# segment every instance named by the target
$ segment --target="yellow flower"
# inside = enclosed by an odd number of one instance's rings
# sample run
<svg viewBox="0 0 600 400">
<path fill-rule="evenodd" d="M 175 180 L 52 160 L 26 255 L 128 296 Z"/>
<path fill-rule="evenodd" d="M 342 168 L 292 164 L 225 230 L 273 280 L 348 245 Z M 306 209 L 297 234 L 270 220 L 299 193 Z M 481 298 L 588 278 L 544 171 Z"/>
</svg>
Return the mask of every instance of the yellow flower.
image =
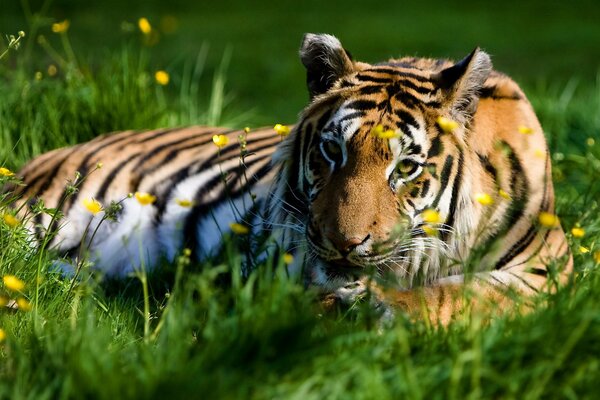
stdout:
<svg viewBox="0 0 600 400">
<path fill-rule="evenodd" d="M 163 86 L 167 85 L 169 82 L 170 78 L 169 74 L 165 71 L 164 70 L 160 70 L 155 73 L 155 79 L 157 83 Z"/>
<path fill-rule="evenodd" d="M 275 130 L 277 134 L 281 136 L 285 136 L 289 135 L 290 131 L 290 127 L 286 125 L 278 124 L 276 124 L 273 129 Z"/>
<path fill-rule="evenodd" d="M 232 223 L 228 226 L 230 226 L 232 232 L 239 235 L 244 235 L 249 233 L 249 229 L 247 226 L 237 223 Z"/>
<path fill-rule="evenodd" d="M 439 116 L 436 120 L 436 121 L 438 125 L 443 131 L 447 133 L 451 133 L 455 131 L 454 130 L 458 128 L 459 124 L 457 122 L 445 117 L 441 116 Z"/>
<path fill-rule="evenodd" d="M 244 130 L 244 133 L 248 134 L 250 131 L 250 127 L 244 127 L 243 132 Z"/>
<path fill-rule="evenodd" d="M 39 81 L 43 79 L 43 75 L 42 72 L 38 71 L 36 73 L 35 71 L 34 78 L 35 80 Z"/>
<path fill-rule="evenodd" d="M 579 246 L 579 250 L 581 254 L 585 254 L 590 252 L 590 249 L 583 246 Z"/>
<path fill-rule="evenodd" d="M 475 195 L 475 199 L 476 201 L 484 206 L 488 206 L 493 204 L 494 200 L 489 194 L 485 193 L 476 193 Z"/>
<path fill-rule="evenodd" d="M 7 296 L 4 295 L 0 295 L 0 307 L 4 307 L 8 304 L 10 300 Z"/>
<path fill-rule="evenodd" d="M 579 238 L 583 237 L 585 234 L 585 230 L 582 228 L 578 227 L 574 227 L 573 229 L 572 227 L 571 233 L 572 233 L 574 237 Z"/>
<path fill-rule="evenodd" d="M 546 157 L 546 153 L 543 150 L 539 149 L 535 149 L 534 152 L 534 156 L 537 158 L 544 159 Z"/>
<path fill-rule="evenodd" d="M 596 263 L 600 263 L 600 251 L 595 251 L 597 252 L 594 252 L 593 256 L 594 260 Z"/>
<path fill-rule="evenodd" d="M 10 214 L 7 213 L 3 215 L 3 220 L 9 227 L 13 228 L 17 227 L 20 223 L 20 221 L 14 216 Z"/>
<path fill-rule="evenodd" d="M 16 300 L 17 304 L 19 310 L 26 312 L 31 310 L 32 308 L 31 303 L 26 299 L 22 297 L 21 297 Z"/>
<path fill-rule="evenodd" d="M 147 205 L 154 203 L 156 200 L 156 196 L 153 195 L 145 192 L 136 192 L 134 196 L 139 203 L 144 206 Z"/>
<path fill-rule="evenodd" d="M 57 73 L 57 68 L 54 64 L 50 64 L 47 69 L 47 72 L 50 77 L 52 77 L 56 75 Z"/>
<path fill-rule="evenodd" d="M 510 200 L 511 198 L 509 194 L 505 191 L 501 189 L 498 192 L 499 196 L 507 200 Z"/>
<path fill-rule="evenodd" d="M 390 129 L 386 130 L 384 129 L 383 125 L 379 124 L 378 123 L 371 131 L 371 135 L 379 138 L 384 139 L 398 138 L 400 135 L 395 131 Z"/>
<path fill-rule="evenodd" d="M 98 162 L 96 165 L 96 166 L 97 169 L 101 169 L 103 167 L 103 163 L 102 162 Z"/>
<path fill-rule="evenodd" d="M 534 132 L 533 128 L 522 125 L 521 124 L 518 128 L 518 131 L 523 134 L 527 134 L 528 135 L 534 133 Z"/>
<path fill-rule="evenodd" d="M 3 342 L 6 338 L 6 331 L 5 333 L 4 329 L 0 328 L 0 343 Z"/>
<path fill-rule="evenodd" d="M 421 214 L 424 222 L 427 223 L 433 224 L 442 222 L 442 220 L 441 216 L 439 212 L 433 209 L 425 209 Z"/>
<path fill-rule="evenodd" d="M 184 199 L 175 199 L 176 203 L 180 206 L 186 208 L 192 207 L 194 203 L 190 200 Z"/>
<path fill-rule="evenodd" d="M 214 135 L 212 138 L 213 142 L 219 149 L 224 147 L 225 146 L 229 143 L 229 138 L 226 136 L 221 134 L 219 135 Z"/>
<path fill-rule="evenodd" d="M 183 255 L 187 257 L 190 257 L 192 253 L 191 249 L 187 248 L 184 248 L 183 251 Z"/>
<path fill-rule="evenodd" d="M 18 292 L 22 291 L 25 287 L 25 283 L 14 275 L 6 275 L 3 277 L 3 281 L 6 288 L 13 291 Z"/>
<path fill-rule="evenodd" d="M 148 35 L 151 33 L 152 29 L 152 28 L 149 22 L 146 18 L 143 17 L 138 20 L 138 26 L 140 30 L 144 35 Z"/>
<path fill-rule="evenodd" d="M 294 256 L 293 255 L 289 253 L 285 253 L 283 256 L 283 260 L 286 265 L 288 265 L 292 264 L 294 260 Z"/>
<path fill-rule="evenodd" d="M 427 236 L 432 236 L 436 235 L 437 231 L 436 229 L 428 225 L 426 225 L 422 227 L 423 230 Z"/>
<path fill-rule="evenodd" d="M 69 20 L 64 20 L 64 21 L 57 23 L 52 24 L 52 31 L 55 33 L 62 33 L 66 32 L 69 28 L 70 24 Z"/>
<path fill-rule="evenodd" d="M 98 214 L 103 209 L 102 205 L 99 201 L 92 198 L 87 198 L 82 201 L 83 206 L 88 210 L 86 211 L 88 211 L 94 215 Z"/>
<path fill-rule="evenodd" d="M 590 137 L 586 139 L 586 144 L 591 147 L 595 145 L 595 139 L 591 137 Z"/>
<path fill-rule="evenodd" d="M 13 172 L 8 169 L 4 167 L 0 167 L 0 176 L 11 177 L 15 175 Z"/>
<path fill-rule="evenodd" d="M 547 228 L 555 228 L 559 226 L 560 224 L 559 218 L 555 215 L 551 213 L 542 211 L 538 216 L 538 220 L 541 225 Z"/>
</svg>

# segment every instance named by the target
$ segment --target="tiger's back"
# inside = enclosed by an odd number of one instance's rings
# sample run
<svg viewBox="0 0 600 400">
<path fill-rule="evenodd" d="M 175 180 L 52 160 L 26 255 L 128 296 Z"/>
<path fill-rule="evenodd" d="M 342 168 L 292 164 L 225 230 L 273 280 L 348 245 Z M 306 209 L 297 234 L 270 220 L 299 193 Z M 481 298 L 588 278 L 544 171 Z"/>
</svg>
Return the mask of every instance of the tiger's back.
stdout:
<svg viewBox="0 0 600 400">
<path fill-rule="evenodd" d="M 55 235 L 50 245 L 65 253 L 72 253 L 80 247 L 86 231 L 94 230 L 104 213 L 94 216 L 82 202 L 95 198 L 105 209 L 112 202 L 121 203 L 117 222 L 103 221 L 95 235 L 92 247 L 98 267 L 110 274 L 130 273 L 143 257 L 147 266 L 152 266 L 162 255 L 170 259 L 185 245 L 198 254 L 209 254 L 212 248 L 217 247 L 221 236 L 214 232 L 227 229 L 230 223 L 244 220 L 248 212 L 254 213 L 248 222 L 259 222 L 256 210 L 271 179 L 270 157 L 281 139 L 272 129 L 256 130 L 248 133 L 217 128 L 193 127 L 144 131 L 125 131 L 99 137 L 89 142 L 43 154 L 26 165 L 19 174 L 25 184 L 19 196 L 31 206 L 41 199 L 46 208 L 57 209 L 65 214 L 64 219 L 53 226 Z M 53 219 L 49 213 L 39 213 L 29 224 L 41 240 Z M 218 149 L 213 140 L 214 135 L 224 135 L 229 143 Z M 150 194 L 151 204 L 142 204 L 132 193 Z M 211 226 L 211 221 L 223 227 Z"/>
</svg>

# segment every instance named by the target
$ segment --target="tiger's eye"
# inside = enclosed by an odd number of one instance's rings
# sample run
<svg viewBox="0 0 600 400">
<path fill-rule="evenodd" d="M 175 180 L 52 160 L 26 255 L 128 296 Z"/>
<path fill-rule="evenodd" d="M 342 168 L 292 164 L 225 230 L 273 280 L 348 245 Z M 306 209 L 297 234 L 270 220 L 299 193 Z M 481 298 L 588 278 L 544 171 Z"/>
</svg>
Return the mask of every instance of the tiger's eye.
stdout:
<svg viewBox="0 0 600 400">
<path fill-rule="evenodd" d="M 404 160 L 400 160 L 397 165 L 396 168 L 396 173 L 400 175 L 400 177 L 405 178 L 409 176 L 414 173 L 419 166 L 416 162 L 406 159 Z"/>
<path fill-rule="evenodd" d="M 331 162 L 336 164 L 342 161 L 342 150 L 338 142 L 331 140 L 326 140 L 321 143 L 320 148 L 323 155 L 327 160 Z"/>
</svg>

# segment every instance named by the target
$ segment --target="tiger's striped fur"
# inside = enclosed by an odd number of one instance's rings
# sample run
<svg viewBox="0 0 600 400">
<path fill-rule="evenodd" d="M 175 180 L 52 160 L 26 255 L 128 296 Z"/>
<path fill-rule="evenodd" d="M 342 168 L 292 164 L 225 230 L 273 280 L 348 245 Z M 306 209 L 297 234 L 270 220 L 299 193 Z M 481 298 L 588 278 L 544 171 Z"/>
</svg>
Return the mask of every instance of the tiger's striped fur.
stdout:
<svg viewBox="0 0 600 400">
<path fill-rule="evenodd" d="M 247 155 L 242 159 L 238 136 L 244 133 L 220 128 L 190 127 L 182 129 L 157 130 L 144 132 L 128 131 L 99 137 L 87 143 L 46 153 L 26 165 L 20 173 L 26 185 L 20 197 L 32 203 L 41 198 L 47 208 L 59 208 L 65 215 L 50 245 L 64 253 L 77 255 L 85 232 L 95 232 L 90 248 L 96 267 L 110 275 L 122 275 L 132 272 L 143 261 L 146 267 L 151 267 L 163 256 L 170 260 L 185 246 L 189 246 L 200 257 L 208 256 L 218 248 L 223 230 L 228 230 L 230 223 L 246 219 L 249 224 L 258 220 L 258 212 L 272 178 L 270 163 L 272 154 L 280 140 L 272 129 L 254 131 L 247 139 Z M 82 199 L 97 199 L 106 207 L 112 202 L 120 202 L 122 206 L 117 221 L 101 221 L 103 213 L 94 216 L 82 205 Z M 40 239 L 43 233 L 39 226 L 49 227 L 52 216 L 40 213 L 31 224 Z M 152 205 L 143 205 L 127 194 L 136 192 L 150 193 L 157 198 Z M 231 143 L 218 151 L 211 138 L 218 134 L 226 135 Z M 69 195 L 67 182 L 75 178 L 76 170 L 82 176 L 76 193 Z M 97 169 L 99 162 L 103 168 Z"/>
<path fill-rule="evenodd" d="M 104 202 L 119 200 L 131 192 L 148 192 L 157 196 L 157 203 L 144 207 L 127 198 L 118 221 L 101 226 L 91 246 L 98 267 L 111 274 L 131 271 L 140 261 L 134 254 L 142 254 L 149 264 L 162 254 L 171 259 L 182 245 L 191 245 L 200 258 L 214 250 L 229 222 L 240 221 L 271 233 L 283 250 L 294 253 L 293 270 L 304 269 L 309 282 L 333 294 L 325 301 L 352 301 L 363 295 L 368 285 L 364 274 L 369 268 L 394 283 L 393 287 L 374 288 L 382 302 L 417 312 L 425 304 L 434 317 L 446 321 L 466 305 L 452 300 L 464 283 L 467 271 L 473 280 L 469 283 L 482 297 L 500 304 L 510 304 L 501 289 L 510 287 L 527 294 L 545 290 L 550 265 L 555 265 L 558 278 L 564 282 L 571 269 L 571 260 L 562 228 L 546 229 L 536 222 L 540 212 L 554 213 L 554 197 L 549 154 L 541 126 L 520 87 L 508 77 L 492 70 L 489 55 L 477 49 L 458 64 L 445 60 L 406 58 L 373 65 L 353 61 L 334 36 L 307 34 L 300 52 L 312 101 L 289 136 L 282 143 L 272 130 L 258 130 L 247 135 L 249 155 L 240 163 L 237 133 L 210 128 L 191 128 L 142 132 L 129 131 L 101 137 L 87 143 L 41 155 L 20 172 L 26 184 L 21 198 L 42 198 L 49 207 L 56 207 L 65 192 L 65 181 L 78 171 L 83 175 L 101 161 L 105 167 L 86 178 L 77 194 L 61 207 L 66 215 L 53 245 L 64 251 L 74 249 L 95 223 L 81 205 L 81 198 L 93 197 Z M 437 235 L 428 234 L 423 212 L 432 209 L 444 220 L 434 226 Z M 225 133 L 232 139 L 219 153 L 210 140 L 215 133 Z M 475 193 L 489 194 L 494 204 L 483 205 L 476 200 Z M 393 132 L 391 139 L 373 136 L 373 129 Z M 444 129 L 440 116 L 457 123 L 452 129 Z M 194 201 L 190 208 L 180 206 L 177 199 Z M 48 226 L 48 216 L 37 223 Z"/>
</svg>

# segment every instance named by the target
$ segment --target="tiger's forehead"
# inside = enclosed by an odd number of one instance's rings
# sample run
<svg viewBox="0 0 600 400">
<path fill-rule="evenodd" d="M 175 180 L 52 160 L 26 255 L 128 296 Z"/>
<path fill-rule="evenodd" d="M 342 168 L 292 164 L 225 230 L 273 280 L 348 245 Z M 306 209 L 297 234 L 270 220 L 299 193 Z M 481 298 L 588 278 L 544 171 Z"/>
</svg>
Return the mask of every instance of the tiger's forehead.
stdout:
<svg viewBox="0 0 600 400">
<path fill-rule="evenodd" d="M 322 137 L 339 140 L 351 145 L 361 145 L 368 141 L 376 147 L 381 147 L 383 151 L 391 150 L 393 155 L 397 157 L 400 153 L 407 154 L 422 154 L 428 149 L 427 124 L 422 113 L 402 107 L 395 108 L 390 104 L 382 106 L 381 102 L 386 99 L 377 99 L 372 96 L 366 97 L 361 96 L 351 97 L 341 100 L 330 115 L 321 132 Z M 379 130 L 392 131 L 397 135 L 389 141 L 378 138 L 374 131 L 377 126 Z"/>
</svg>

